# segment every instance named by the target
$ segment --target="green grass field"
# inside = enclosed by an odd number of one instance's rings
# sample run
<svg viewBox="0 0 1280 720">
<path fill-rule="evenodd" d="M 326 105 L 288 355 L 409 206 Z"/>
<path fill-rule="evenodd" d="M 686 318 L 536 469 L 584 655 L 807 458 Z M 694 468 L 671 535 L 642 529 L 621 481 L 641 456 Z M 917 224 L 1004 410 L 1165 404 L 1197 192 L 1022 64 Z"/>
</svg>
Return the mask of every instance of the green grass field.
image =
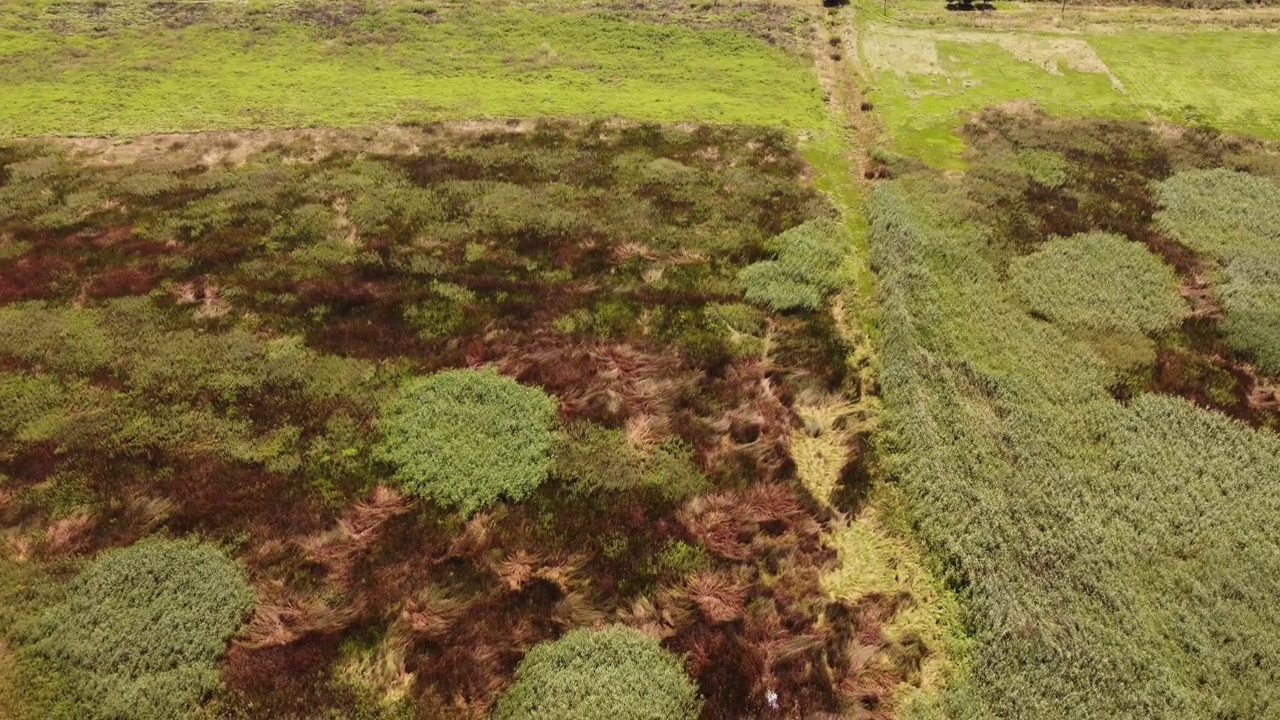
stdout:
<svg viewBox="0 0 1280 720">
<path fill-rule="evenodd" d="M 823 125 L 825 113 L 816 80 L 802 59 L 741 32 L 642 23 L 606 17 L 563 15 L 512 8 L 456 7 L 424 13 L 418 5 L 404 4 L 382 9 L 372 7 L 337 25 L 299 23 L 283 12 L 221 9 L 181 27 L 124 13 L 95 25 L 91 18 L 60 21 L 48 12 L 10 12 L 0 22 L 0 83 L 0 136 L 57 135 L 114 135 L 266 127 L 333 127 L 460 118 L 623 116 L 645 120 L 760 124 L 796 128 Z"/>
<path fill-rule="evenodd" d="M 1112 71 L 1123 83 L 1130 96 L 1146 110 L 1164 119 L 1185 124 L 1206 124 L 1221 130 L 1269 138 L 1280 138 L 1280 43 L 1274 33 L 1243 31 L 1167 34 L 1123 32 L 1093 36 L 1089 42 Z"/>
<path fill-rule="evenodd" d="M 891 135 L 895 150 L 938 166 L 961 167 L 959 156 L 964 146 L 956 131 L 969 116 L 985 108 L 1012 102 L 1033 102 L 1052 114 L 1071 117 L 1140 118 L 1142 112 L 1116 87 L 1096 58 L 1074 55 L 1083 52 L 1092 55 L 1087 46 L 1077 40 L 1075 45 L 1056 46 L 1053 37 L 1027 34 L 1002 36 L 994 33 L 902 30 L 872 25 L 866 32 L 861 49 L 873 79 L 872 98 Z"/>
<path fill-rule="evenodd" d="M 916 157 L 938 167 L 960 168 L 963 145 L 956 131 L 970 115 L 987 107 L 1014 102 L 1033 103 L 1053 116 L 1128 119 L 1157 119 L 1268 138 L 1280 138 L 1280 44 L 1273 33 L 1250 30 L 1184 32 L 1119 23 L 1058 32 L 1046 31 L 1041 25 L 1017 26 L 1019 16 L 1039 17 L 1024 6 L 1009 8 L 1011 28 L 989 29 L 1008 18 L 992 18 L 986 27 L 971 27 L 975 20 L 913 2 L 895 10 L 904 18 L 896 21 L 865 20 L 859 49 L 871 76 L 872 96 L 897 152 Z"/>
</svg>

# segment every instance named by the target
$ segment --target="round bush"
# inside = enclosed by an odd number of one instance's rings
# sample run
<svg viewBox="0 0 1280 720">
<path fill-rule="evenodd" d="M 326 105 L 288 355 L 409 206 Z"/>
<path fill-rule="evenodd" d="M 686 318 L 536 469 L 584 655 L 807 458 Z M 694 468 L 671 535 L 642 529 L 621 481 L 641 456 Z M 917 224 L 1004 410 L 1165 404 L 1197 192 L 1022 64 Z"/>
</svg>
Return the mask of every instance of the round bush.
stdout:
<svg viewBox="0 0 1280 720">
<path fill-rule="evenodd" d="M 798 309 L 815 310 L 820 307 L 826 297 L 851 281 L 843 267 L 851 246 L 847 231 L 837 221 L 827 218 L 817 218 L 790 229 L 773 238 L 767 246 L 777 254 L 777 259 L 757 262 L 741 270 L 738 277 L 748 301 L 767 305 L 778 311 Z"/>
<path fill-rule="evenodd" d="M 217 664 L 230 638 L 253 606 L 253 595 L 238 565 L 217 548 L 194 541 L 147 540 L 130 547 L 106 552 L 93 561 L 70 585 L 66 601 L 47 610 L 30 630 L 28 651 L 42 659 L 66 679 L 70 697 L 60 699 L 68 716 L 94 718 L 172 718 L 187 716 L 218 682 Z"/>
<path fill-rule="evenodd" d="M 383 418 L 383 439 L 378 456 L 396 466 L 396 480 L 408 491 L 470 514 L 497 501 L 499 497 L 520 501 L 546 479 L 550 464 L 551 432 L 555 422 L 555 401 L 539 389 L 524 386 L 491 370 L 449 370 L 408 382 L 385 410 Z"/>
<path fill-rule="evenodd" d="M 1010 269 L 1013 287 L 1032 310 L 1054 321 L 1094 330 L 1122 330 L 1151 332 L 1175 325 L 1186 313 L 1186 304 L 1177 291 L 1177 281 L 1173 270 L 1143 245 L 1113 234 L 1091 233 L 1052 240 L 1035 253 L 1015 260 Z"/>
<path fill-rule="evenodd" d="M 629 628 L 614 626 L 600 631 L 574 630 L 556 641 L 534 647 L 518 667 L 513 684 L 499 700 L 495 714 L 497 720 L 689 720 L 697 717 L 701 706 L 695 685 L 684 671 L 678 658 L 660 647 L 657 641 Z"/>
</svg>

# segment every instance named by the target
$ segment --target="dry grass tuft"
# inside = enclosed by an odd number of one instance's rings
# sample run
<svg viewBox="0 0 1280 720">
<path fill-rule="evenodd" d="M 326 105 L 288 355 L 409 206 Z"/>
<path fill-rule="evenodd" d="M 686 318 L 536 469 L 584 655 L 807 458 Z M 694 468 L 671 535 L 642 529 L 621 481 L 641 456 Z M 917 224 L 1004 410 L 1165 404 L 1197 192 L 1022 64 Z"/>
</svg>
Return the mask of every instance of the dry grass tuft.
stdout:
<svg viewBox="0 0 1280 720">
<path fill-rule="evenodd" d="M 686 581 L 685 589 L 689 598 L 708 621 L 714 624 L 736 621 L 743 618 L 748 588 L 748 580 L 742 572 L 731 574 L 724 572 L 705 572 Z"/>
<path fill-rule="evenodd" d="M 51 524 L 45 534 L 45 540 L 42 554 L 53 556 L 72 554 L 83 550 L 88 546 L 91 540 L 90 536 L 97 525 L 96 519 L 86 511 L 79 511 L 65 518 L 59 519 Z"/>
<path fill-rule="evenodd" d="M 407 629 L 415 636 L 433 640 L 437 640 L 447 636 L 456 622 L 465 616 L 465 604 L 443 594 L 433 586 L 429 586 L 406 603 L 393 626 Z"/>
<path fill-rule="evenodd" d="M 330 634 L 340 632 L 348 627 L 357 614 L 351 606 L 333 607 L 320 598 L 293 595 L 281 581 L 273 581 L 259 588 L 258 599 L 253 616 L 236 641 L 240 645 L 248 649 L 257 649 L 288 644 L 311 633 Z"/>
<path fill-rule="evenodd" d="M 644 244 L 632 241 L 628 241 L 615 245 L 612 252 L 612 257 L 615 263 L 621 264 L 634 259 L 640 259 L 648 261 L 656 261 L 659 257 L 656 251 Z"/>
</svg>

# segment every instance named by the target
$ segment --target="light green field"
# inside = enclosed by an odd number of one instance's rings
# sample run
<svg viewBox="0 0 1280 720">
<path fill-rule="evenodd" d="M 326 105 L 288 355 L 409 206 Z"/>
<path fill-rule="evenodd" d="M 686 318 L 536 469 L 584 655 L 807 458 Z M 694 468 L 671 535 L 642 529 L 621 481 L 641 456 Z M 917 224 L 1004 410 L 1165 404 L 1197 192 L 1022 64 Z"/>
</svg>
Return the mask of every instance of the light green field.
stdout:
<svg viewBox="0 0 1280 720">
<path fill-rule="evenodd" d="M 1086 45 L 1077 39 L 1072 45 L 1060 46 L 1052 36 L 892 29 L 872 26 L 865 35 L 861 50 L 873 78 L 872 100 L 888 128 L 896 150 L 937 166 L 958 167 L 963 144 L 956 131 L 970 116 L 988 107 L 1016 101 L 1031 100 L 1054 115 L 1114 118 L 1140 118 L 1141 112 L 1117 87 Z"/>
<path fill-rule="evenodd" d="M 290 22 L 278 13 L 226 12 L 181 28 L 156 22 L 114 23 L 96 29 L 91 21 L 72 24 L 69 32 L 36 13 L 3 13 L 0 28 L 0 136 L 61 135 L 116 135 L 254 127 L 342 126 L 455 118 L 620 116 L 657 121 L 691 120 L 796 127 L 821 125 L 826 117 L 817 81 L 803 60 L 738 31 L 693 29 L 601 17 L 560 15 L 516 9 L 453 8 L 438 11 L 405 4 L 370 12 L 340 27 Z"/>
<path fill-rule="evenodd" d="M 1127 33 L 1092 37 L 1089 41 L 1114 74 L 1120 78 L 1131 97 L 1145 109 L 1164 119 L 1182 123 L 1206 123 L 1219 129 L 1267 138 L 1280 138 L 1280 37 L 1272 33 L 1244 31 L 1178 34 Z"/>
<path fill-rule="evenodd" d="M 1053 116 L 1152 119 L 1199 125 L 1266 138 L 1280 137 L 1280 35 L 1259 31 L 1165 32 L 1118 24 L 1105 33 L 1094 26 L 1087 32 L 1047 32 L 1017 28 L 995 31 L 969 28 L 969 18 L 938 17 L 936 26 L 922 23 L 922 9 L 913 4 L 907 8 L 916 27 L 901 27 L 882 20 L 866 24 L 861 34 L 860 56 L 870 75 L 873 99 L 897 151 L 940 167 L 961 168 L 962 143 L 956 132 L 971 115 L 988 107 L 1013 102 L 1033 103 Z M 992 21 L 1016 22 L 1021 9 Z"/>
</svg>

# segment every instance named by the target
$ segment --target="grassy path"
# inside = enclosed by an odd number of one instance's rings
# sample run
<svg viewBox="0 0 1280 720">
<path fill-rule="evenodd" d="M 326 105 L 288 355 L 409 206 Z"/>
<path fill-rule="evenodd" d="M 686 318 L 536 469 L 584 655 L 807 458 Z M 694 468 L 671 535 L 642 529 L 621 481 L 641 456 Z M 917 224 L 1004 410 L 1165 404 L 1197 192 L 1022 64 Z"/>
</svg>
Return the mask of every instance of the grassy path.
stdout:
<svg viewBox="0 0 1280 720">
<path fill-rule="evenodd" d="M 838 564 L 823 580 L 829 593 L 852 600 L 872 595 L 911 597 L 910 607 L 900 611 L 885 631 L 889 640 L 902 646 L 917 643 L 925 650 L 916 684 L 903 684 L 896 693 L 900 718 L 935 718 L 946 688 L 964 676 L 970 644 L 961 625 L 959 601 L 928 566 L 921 549 L 911 538 L 907 510 L 898 489 L 886 482 L 879 465 L 880 411 L 877 350 L 880 345 L 877 304 L 877 277 L 872 270 L 865 203 L 873 188 L 874 166 L 869 150 L 888 144 L 888 132 L 868 102 L 863 83 L 868 75 L 858 59 L 858 9 L 847 7 L 826 11 L 822 24 L 824 31 L 814 35 L 810 49 L 835 127 L 808 140 L 803 153 L 815 172 L 815 183 L 830 196 L 841 211 L 855 247 L 858 264 L 856 286 L 841 294 L 833 312 L 846 342 L 854 349 L 847 362 L 858 370 L 860 393 L 848 408 L 845 423 L 863 433 L 873 455 L 861 462 L 872 477 L 865 499 L 854 515 L 832 532 L 830 542 L 840 555 Z M 825 433 L 816 442 L 848 440 L 839 433 Z M 804 480 L 803 456 L 796 458 Z M 831 451 L 846 451 L 837 444 Z"/>
</svg>

